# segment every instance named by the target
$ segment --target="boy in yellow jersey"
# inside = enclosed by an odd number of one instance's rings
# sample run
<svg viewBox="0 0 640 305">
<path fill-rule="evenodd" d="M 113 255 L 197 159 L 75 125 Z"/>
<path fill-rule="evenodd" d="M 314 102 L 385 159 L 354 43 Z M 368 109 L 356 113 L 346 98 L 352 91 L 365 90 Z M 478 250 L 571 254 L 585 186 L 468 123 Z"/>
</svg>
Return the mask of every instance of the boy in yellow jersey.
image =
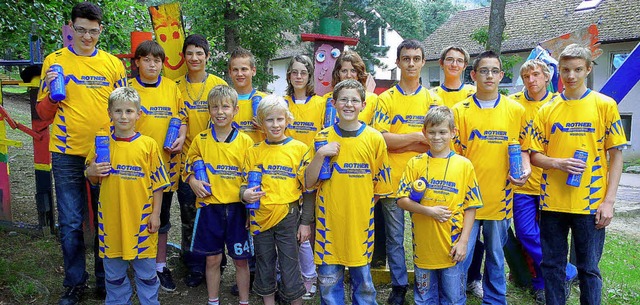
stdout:
<svg viewBox="0 0 640 305">
<path fill-rule="evenodd" d="M 403 210 L 411 211 L 415 270 L 414 300 L 416 304 L 455 304 L 462 305 L 466 303 L 465 287 L 461 284 L 466 272 L 462 263 L 467 255 L 467 246 L 475 217 L 476 209 L 482 207 L 482 201 L 473 166 L 469 160 L 453 152 L 450 148 L 450 143 L 456 132 L 453 114 L 447 106 L 439 106 L 429 110 L 424 121 L 423 133 L 430 147 L 428 151 L 413 158 L 409 161 L 401 179 L 398 191 L 398 204 Z M 414 182 L 422 180 L 427 190 L 418 196 L 412 196 Z"/>
<path fill-rule="evenodd" d="M 540 268 L 540 264 L 542 260 L 542 252 L 540 242 L 540 228 L 538 222 L 539 217 L 538 213 L 540 200 L 542 168 L 533 166 L 530 178 L 524 186 L 515 188 L 513 202 L 513 220 L 517 237 L 526 253 L 532 258 L 535 272 L 532 276 L 532 283 L 536 304 L 545 304 L 544 289 L 544 282 Z M 525 115 L 527 122 L 526 134 L 530 134 L 534 118 L 540 107 L 557 95 L 546 90 L 552 75 L 547 65 L 542 60 L 535 59 L 526 61 L 519 70 L 525 86 L 523 91 L 512 95 L 509 97 L 525 107 Z M 570 280 L 576 277 L 577 271 L 574 265 L 568 263 L 566 269 L 568 285 Z"/>
<path fill-rule="evenodd" d="M 153 138 L 161 148 L 164 144 L 170 119 L 176 117 L 184 121 L 184 109 L 181 95 L 175 82 L 160 75 L 165 56 L 163 48 L 155 41 L 149 40 L 141 43 L 136 49 L 134 55 L 134 61 L 140 74 L 127 83 L 140 94 L 142 114 L 136 125 L 136 130 L 142 134 Z M 180 151 L 186 135 L 187 129 L 186 124 L 181 124 L 178 137 L 169 147 L 164 147 L 161 154 L 171 186 L 164 189 L 162 204 L 162 210 L 160 216 L 161 224 L 158 234 L 158 248 L 156 262 L 156 268 L 162 289 L 169 292 L 175 291 L 176 287 L 173 281 L 169 268 L 167 268 L 166 259 L 168 232 L 171 226 L 170 219 L 171 204 L 173 193 L 178 187 L 180 160 Z"/>
<path fill-rule="evenodd" d="M 54 179 L 61 245 L 64 262 L 64 282 L 65 291 L 58 303 L 62 305 L 72 305 L 80 302 L 89 277 L 86 271 L 85 249 L 83 233 L 83 217 L 87 210 L 87 183 L 83 173 L 85 160 L 97 131 L 109 123 L 107 112 L 107 99 L 114 88 L 126 86 L 126 73 L 123 64 L 114 56 L 96 48 L 102 29 L 102 11 L 97 5 L 87 2 L 82 2 L 75 5 L 71 11 L 71 21 L 74 32 L 72 45 L 56 51 L 45 58 L 42 68 L 41 85 L 37 99 L 36 110 L 42 121 L 53 120 L 49 149 L 51 153 L 51 167 Z M 50 98 L 51 81 L 57 77 L 57 73 L 50 69 L 53 64 L 59 64 L 63 69 L 66 85 L 66 98 L 61 101 L 55 101 Z M 94 243 L 96 289 L 97 295 L 104 296 L 104 269 L 97 251 L 97 239 Z M 97 210 L 98 188 L 92 187 L 90 195 L 95 219 Z"/>
<path fill-rule="evenodd" d="M 424 136 L 421 131 L 425 115 L 430 108 L 437 105 L 427 90 L 420 85 L 420 72 L 425 63 L 424 47 L 418 40 L 405 40 L 398 46 L 396 63 L 401 72 L 401 78 L 398 84 L 379 95 L 378 103 L 373 120 L 373 127 L 382 133 L 388 148 L 391 171 L 391 180 L 394 184 L 392 188 L 397 189 L 398 183 L 409 159 L 428 150 L 428 145 Z M 406 291 L 408 286 L 408 276 L 405 263 L 404 238 L 404 211 L 396 205 L 397 194 L 393 193 L 387 197 L 380 199 L 382 205 L 385 222 L 387 255 L 391 277 L 392 291 L 388 299 L 389 305 L 404 304 Z"/>
<path fill-rule="evenodd" d="M 449 46 L 441 51 L 439 62 L 439 64 L 443 71 L 445 78 L 444 83 L 437 87 L 431 89 L 431 92 L 438 96 L 442 99 L 444 105 L 450 108 L 454 106 L 457 103 L 471 96 L 476 90 L 475 86 L 463 83 L 463 78 L 464 72 L 469 62 L 469 55 L 465 49 L 455 46 Z"/>
<path fill-rule="evenodd" d="M 221 278 L 220 268 L 225 244 L 229 255 L 234 260 L 239 291 L 239 304 L 246 305 L 249 299 L 249 274 L 248 259 L 252 256 L 248 232 L 245 226 L 247 220 L 245 207 L 240 201 L 239 193 L 242 180 L 242 168 L 244 164 L 247 150 L 254 144 L 249 136 L 232 127 L 233 117 L 238 113 L 237 94 L 235 90 L 225 85 L 220 85 L 213 88 L 208 95 L 209 109 L 213 126 L 203 131 L 195 138 L 187 155 L 186 166 L 183 176 L 198 198 L 196 203 L 197 211 L 192 243 L 189 251 L 206 257 L 206 279 L 208 295 L 208 305 L 219 305 L 219 290 Z M 208 182 L 201 181 L 196 178 L 194 164 L 199 160 L 204 162 Z"/>
<path fill-rule="evenodd" d="M 192 141 L 205 129 L 209 128 L 210 116 L 206 98 L 211 89 L 218 85 L 228 85 L 225 81 L 218 77 L 206 72 L 206 65 L 210 56 L 210 47 L 208 42 L 201 34 L 193 34 L 186 37 L 183 46 L 183 54 L 188 70 L 186 75 L 178 79 L 177 83 L 184 101 L 186 120 L 188 129 L 182 151 L 181 162 L 184 163 Z M 182 226 L 181 248 L 182 259 L 188 269 L 188 273 L 183 282 L 189 287 L 195 287 L 200 285 L 204 279 L 206 257 L 192 254 L 189 250 L 193 233 L 196 210 L 196 197 L 188 183 L 180 179 L 177 192 Z M 222 267 L 226 266 L 226 257 L 223 257 Z M 181 172 L 185 167 L 181 166 Z"/>
<path fill-rule="evenodd" d="M 234 120 L 234 127 L 247 134 L 252 138 L 255 143 L 259 143 L 265 139 L 265 135 L 261 131 L 259 127 L 255 124 L 255 111 L 254 107 L 258 105 L 260 101 L 266 94 L 253 88 L 252 80 L 256 73 L 256 61 L 254 56 L 249 50 L 239 47 L 231 52 L 230 58 L 228 64 L 228 71 L 234 87 L 238 93 L 238 100 L 239 111 Z"/>
<path fill-rule="evenodd" d="M 287 94 L 284 98 L 295 120 L 287 126 L 286 134 L 291 137 L 302 142 L 311 148 L 314 144 L 314 138 L 318 131 L 322 129 L 325 123 L 325 118 L 326 100 L 322 97 L 314 94 L 314 68 L 312 60 L 308 56 L 302 55 L 296 55 L 291 60 L 287 68 Z M 312 299 L 317 289 L 316 284 L 317 275 L 315 265 L 313 261 L 313 252 L 310 241 L 306 241 L 300 244 L 299 260 L 305 287 L 307 292 L 302 299 Z M 300 214 L 306 217 L 300 220 L 302 224 L 309 225 L 313 225 L 313 210 L 315 203 L 315 191 L 305 191 L 303 194 L 304 207 L 309 210 Z"/>
<path fill-rule="evenodd" d="M 542 248 L 542 259 L 541 268 L 545 283 L 546 304 L 565 304 L 567 295 L 564 286 L 568 249 L 567 236 L 570 228 L 576 252 L 576 265 L 580 282 L 580 300 L 586 304 L 601 304 L 602 280 L 598 266 L 602 254 L 605 237 L 605 227 L 609 225 L 613 217 L 614 203 L 623 165 L 621 146 L 627 143 L 615 100 L 587 88 L 586 79 L 592 68 L 592 55 L 589 49 L 573 43 L 564 49 L 559 58 L 560 75 L 565 88 L 564 92 L 540 108 L 533 122 L 531 156 L 533 165 L 543 168 L 541 183 L 543 187 L 540 202 L 540 237 Z M 576 158 L 575 150 L 581 150 L 587 154 L 586 161 Z M 582 175 L 570 181 L 571 175 Z"/>
<path fill-rule="evenodd" d="M 441 100 L 445 106 L 451 108 L 457 103 L 471 96 L 476 90 L 475 86 L 463 83 L 464 79 L 464 72 L 469 63 L 470 57 L 468 53 L 464 48 L 456 46 L 448 46 L 441 51 L 439 62 L 445 78 L 444 83 L 437 87 L 431 89 L 430 92 Z M 484 244 L 480 239 L 476 239 L 474 250 L 471 266 L 469 268 L 467 276 L 467 291 L 471 293 L 478 298 L 482 298 L 483 293 L 481 280 L 482 276 L 480 272 L 484 250 Z M 450 148 L 454 149 L 453 142 Z"/>
<path fill-rule="evenodd" d="M 158 239 L 157 232 L 160 226 L 160 216 L 163 189 L 170 186 L 169 178 L 163 163 L 159 147 L 155 140 L 135 131 L 137 121 L 141 114 L 140 98 L 135 89 L 128 87 L 115 89 L 108 99 L 108 112 L 114 128 L 109 141 L 109 162 L 96 163 L 96 150 L 92 148 L 86 158 L 86 176 L 92 184 L 98 184 L 101 190 L 98 206 L 98 215 L 99 255 L 103 259 L 106 276 L 106 297 L 105 304 L 131 304 L 132 289 L 127 274 L 130 264 L 135 271 L 137 294 L 141 304 L 160 304 L 158 300 L 159 281 L 155 269 L 156 254 Z"/>
<path fill-rule="evenodd" d="M 332 86 L 334 87 L 340 82 L 349 79 L 354 79 L 360 82 L 366 89 L 366 82 L 369 75 L 366 71 L 366 67 L 364 62 L 360 56 L 354 51 L 350 50 L 346 50 L 337 58 L 332 75 Z M 366 105 L 358 117 L 358 119 L 368 125 L 371 125 L 378 97 L 374 92 L 366 92 Z M 325 100 L 333 97 L 333 90 L 324 95 Z"/>
<path fill-rule="evenodd" d="M 506 283 L 503 248 L 507 238 L 507 232 L 512 214 L 513 185 L 523 186 L 531 172 L 528 153 L 529 139 L 524 135 L 527 123 L 524 114 L 524 107 L 506 97 L 499 94 L 498 85 L 504 74 L 499 56 L 490 50 L 479 54 L 474 61 L 471 76 L 476 83 L 477 91 L 473 96 L 455 105 L 453 111 L 458 133 L 454 138 L 456 151 L 471 161 L 474 166 L 483 199 L 483 207 L 477 211 L 470 238 L 468 252 L 472 254 L 481 226 L 486 252 L 483 285 L 483 303 L 498 304 L 506 304 Z M 508 144 L 516 139 L 521 147 L 523 175 L 517 179 L 509 175 Z M 468 255 L 464 262 L 464 269 L 468 270 L 472 257 Z"/>
<path fill-rule="evenodd" d="M 286 102 L 280 97 L 271 94 L 262 99 L 257 110 L 256 121 L 266 136 L 266 140 L 256 144 L 248 150 L 243 172 L 245 179 L 252 172 L 260 172 L 262 176 L 260 186 L 248 187 L 245 183 L 240 191 L 244 203 L 256 203 L 259 199 L 259 207 L 250 209 L 249 229 L 253 236 L 256 265 L 256 273 L 252 291 L 262 297 L 265 305 L 275 305 L 275 293 L 279 291 L 281 301 L 293 304 L 302 304 L 301 297 L 306 293 L 301 274 L 298 258 L 298 244 L 308 240 L 311 234 L 309 225 L 298 224 L 300 211 L 299 204 L 304 188 L 304 171 L 308 163 L 308 146 L 303 143 L 285 135 L 286 126 L 294 120 L 288 108 Z M 276 285 L 276 262 L 279 267 L 282 285 Z"/>
<path fill-rule="evenodd" d="M 319 279 L 322 304 L 345 304 L 344 277 L 345 266 L 349 268 L 352 291 L 352 303 L 357 304 L 376 304 L 376 292 L 370 272 L 370 266 L 374 244 L 374 207 L 377 197 L 391 193 L 392 189 L 386 144 L 379 132 L 358 120 L 359 113 L 365 106 L 365 89 L 357 80 L 346 80 L 337 84 L 334 89 L 334 102 L 339 118 L 338 123 L 322 130 L 316 137 L 316 141 L 325 139 L 329 142 L 317 151 L 305 174 L 307 188 L 318 188 L 316 215 L 315 262 L 318 266 Z M 320 169 L 326 157 L 330 157 L 332 164 L 331 177 L 327 180 L 319 180 Z"/>
</svg>

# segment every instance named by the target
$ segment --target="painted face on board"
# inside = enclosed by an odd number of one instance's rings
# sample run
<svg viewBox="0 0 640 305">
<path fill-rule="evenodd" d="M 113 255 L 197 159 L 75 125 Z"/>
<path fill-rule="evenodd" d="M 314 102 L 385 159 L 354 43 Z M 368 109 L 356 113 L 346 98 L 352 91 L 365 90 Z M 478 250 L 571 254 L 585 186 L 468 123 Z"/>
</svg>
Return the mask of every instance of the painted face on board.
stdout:
<svg viewBox="0 0 640 305">
<path fill-rule="evenodd" d="M 334 68 L 336 60 L 341 55 L 341 50 L 338 48 L 329 44 L 322 44 L 316 51 L 314 56 L 315 58 L 315 66 L 314 77 L 316 78 L 315 87 L 316 94 L 323 95 L 331 91 L 332 72 Z"/>
<path fill-rule="evenodd" d="M 185 36 L 181 21 L 181 15 L 178 3 L 174 3 L 149 7 L 151 14 L 154 31 L 156 36 L 156 41 L 164 48 L 166 55 L 164 65 L 164 76 L 173 79 L 183 75 L 187 72 L 187 68 L 185 64 L 185 59 L 182 53 L 182 49 Z"/>
</svg>

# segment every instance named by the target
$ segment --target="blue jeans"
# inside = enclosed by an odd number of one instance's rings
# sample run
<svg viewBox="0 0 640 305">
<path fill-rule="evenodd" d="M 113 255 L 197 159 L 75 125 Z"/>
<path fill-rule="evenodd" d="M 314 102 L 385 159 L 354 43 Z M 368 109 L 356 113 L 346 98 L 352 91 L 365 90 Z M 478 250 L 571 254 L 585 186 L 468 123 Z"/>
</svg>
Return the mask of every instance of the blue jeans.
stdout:
<svg viewBox="0 0 640 305">
<path fill-rule="evenodd" d="M 383 198 L 379 200 L 382 205 L 385 224 L 386 236 L 387 257 L 391 276 L 391 282 L 392 286 L 408 286 L 408 275 L 405 260 L 404 237 L 404 210 L 397 206 L 396 198 Z"/>
<path fill-rule="evenodd" d="M 104 258 L 104 263 L 106 274 L 106 288 L 107 294 L 105 304 L 110 305 L 131 304 L 132 288 L 126 272 L 130 263 L 135 272 L 135 278 L 138 298 L 141 305 L 159 305 L 158 292 L 160 286 L 160 282 L 157 277 L 155 266 L 155 258 L 135 259 L 129 261 L 118 258 Z"/>
<path fill-rule="evenodd" d="M 515 193 L 513 200 L 513 218 L 516 234 L 524 249 L 532 259 L 535 272 L 535 276 L 532 277 L 533 290 L 540 290 L 545 288 L 544 281 L 540 267 L 542 260 L 542 250 L 540 240 L 540 227 L 538 222 L 539 200 L 539 196 L 535 195 L 521 194 Z M 566 269 L 566 281 L 573 279 L 577 276 L 577 268 L 573 265 L 567 262 Z"/>
<path fill-rule="evenodd" d="M 414 268 L 415 283 L 414 284 L 414 296 L 415 304 L 420 305 L 442 304 L 445 305 L 464 305 L 466 302 L 466 288 L 464 284 L 466 275 L 462 263 L 459 263 L 454 266 L 448 268 L 431 270 L 429 269 L 423 269 L 416 266 Z"/>
<path fill-rule="evenodd" d="M 178 185 L 177 194 L 180 210 L 182 229 L 181 247 L 182 259 L 190 273 L 197 272 L 203 274 L 205 274 L 206 256 L 193 253 L 194 252 L 189 251 L 193 235 L 195 218 L 197 211 L 195 203 L 196 203 L 196 196 L 190 187 L 189 184 L 180 180 Z"/>
<path fill-rule="evenodd" d="M 345 304 L 344 277 L 345 265 L 318 265 L 318 278 L 322 305 L 332 305 Z M 377 304 L 376 299 L 376 292 L 371 275 L 369 264 L 358 267 L 349 267 L 350 282 L 352 289 L 352 304 L 357 305 L 373 305 Z"/>
<path fill-rule="evenodd" d="M 480 239 L 479 234 L 475 242 L 475 247 L 473 253 L 468 252 L 467 256 L 472 255 L 472 260 L 468 269 L 467 278 L 467 283 L 474 281 L 478 281 L 482 280 L 482 276 L 481 271 L 482 263 L 484 256 L 484 243 Z"/>
<path fill-rule="evenodd" d="M 567 263 L 568 247 L 568 242 L 567 238 L 569 229 L 571 230 L 576 252 L 576 265 L 578 272 L 581 304 L 601 304 L 602 280 L 598 266 L 602 254 L 605 238 L 605 229 L 595 229 L 595 215 L 587 215 L 545 211 L 541 211 L 540 220 L 542 255 L 541 269 L 546 284 L 545 287 L 546 305 L 565 304 L 564 282 L 566 277 L 565 272 L 565 267 Z"/>
<path fill-rule="evenodd" d="M 483 280 L 483 290 L 484 292 L 482 304 L 507 304 L 506 295 L 506 280 L 504 264 L 505 261 L 503 248 L 507 240 L 507 231 L 510 225 L 510 219 L 504 220 L 475 220 L 472 229 L 469 239 L 467 253 L 473 253 L 477 237 L 482 225 L 482 231 L 486 253 Z M 473 255 L 467 255 L 463 263 L 463 270 L 468 270 L 472 260 Z"/>
<path fill-rule="evenodd" d="M 52 153 L 52 170 L 55 183 L 55 187 L 60 239 L 63 256 L 65 275 L 63 283 L 64 287 L 72 287 L 85 285 L 88 279 L 88 274 L 86 270 L 85 247 L 83 229 L 84 215 L 88 212 L 87 197 L 87 181 L 84 175 L 84 157 L 57 153 Z M 94 239 L 95 274 L 97 287 L 104 287 L 104 269 L 102 260 L 98 255 L 97 224 L 97 206 L 99 191 L 99 187 L 90 187 L 91 194 L 95 234 Z"/>
</svg>

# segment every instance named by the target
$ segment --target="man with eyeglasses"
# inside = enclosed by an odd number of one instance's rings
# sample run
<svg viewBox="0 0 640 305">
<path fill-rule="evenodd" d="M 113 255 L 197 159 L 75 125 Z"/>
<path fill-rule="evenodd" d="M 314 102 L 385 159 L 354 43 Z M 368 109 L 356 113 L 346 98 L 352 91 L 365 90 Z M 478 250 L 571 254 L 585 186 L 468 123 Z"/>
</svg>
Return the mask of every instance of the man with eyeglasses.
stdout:
<svg viewBox="0 0 640 305">
<path fill-rule="evenodd" d="M 373 127 L 382 133 L 388 148 L 393 189 L 397 190 L 400 179 L 409 159 L 428 150 L 426 139 L 422 133 L 423 121 L 429 109 L 440 103 L 433 100 L 428 90 L 420 85 L 420 72 L 425 63 L 424 46 L 417 40 L 405 40 L 398 46 L 396 64 L 401 72 L 400 82 L 384 92 L 379 96 L 378 103 L 373 120 Z M 405 303 L 405 296 L 408 285 L 408 276 L 405 263 L 404 240 L 404 211 L 396 205 L 397 195 L 393 193 L 385 198 L 380 199 L 385 220 L 387 255 L 391 276 L 392 291 L 387 301 L 393 305 Z"/>
<path fill-rule="evenodd" d="M 531 173 L 528 151 L 530 140 L 526 133 L 527 124 L 524 107 L 498 92 L 500 82 L 504 74 L 499 56 L 490 50 L 480 54 L 474 61 L 471 76 L 476 83 L 477 93 L 452 107 L 454 118 L 459 132 L 454 138 L 454 146 L 457 152 L 471 161 L 476 172 L 484 204 L 483 208 L 477 210 L 476 217 L 469 239 L 468 253 L 474 253 L 475 242 L 481 227 L 486 251 L 483 286 L 483 304 L 506 304 L 506 281 L 503 248 L 507 239 L 507 233 L 512 215 L 513 186 L 523 186 Z M 508 145 L 513 141 L 517 141 L 521 148 L 523 175 L 519 177 L 512 177 L 509 173 Z M 469 269 L 473 255 L 467 255 L 463 267 Z"/>
<path fill-rule="evenodd" d="M 431 92 L 441 98 L 445 106 L 451 108 L 457 103 L 467 98 L 477 91 L 474 85 L 464 84 L 462 77 L 465 70 L 469 62 L 469 54 L 463 48 L 455 46 L 450 46 L 442 50 L 439 61 L 439 64 L 443 71 L 445 78 L 444 83 L 437 87 L 431 89 Z"/>
<path fill-rule="evenodd" d="M 65 275 L 63 283 L 65 291 L 57 304 L 66 305 L 79 303 L 86 287 L 89 276 L 86 270 L 84 237 L 83 232 L 83 215 L 88 212 L 87 199 L 87 184 L 84 174 L 85 158 L 94 142 L 94 137 L 99 129 L 108 126 L 107 100 L 111 92 L 117 87 L 126 86 L 126 72 L 123 64 L 114 56 L 96 48 L 99 37 L 103 29 L 101 8 L 89 2 L 82 2 L 75 5 L 71 12 L 71 21 L 75 32 L 72 45 L 59 50 L 47 56 L 43 63 L 40 88 L 36 110 L 42 120 L 53 120 L 49 149 L 52 154 L 52 169 L 55 185 L 60 238 L 63 255 Z M 63 68 L 65 79 L 66 97 L 60 101 L 53 100 L 49 93 L 51 82 L 59 75 L 50 68 L 54 64 L 58 64 Z M 97 251 L 98 244 L 96 235 L 94 241 L 96 292 L 101 299 L 105 297 L 104 267 Z M 96 219 L 98 192 L 98 187 L 90 187 L 92 210 Z"/>
</svg>

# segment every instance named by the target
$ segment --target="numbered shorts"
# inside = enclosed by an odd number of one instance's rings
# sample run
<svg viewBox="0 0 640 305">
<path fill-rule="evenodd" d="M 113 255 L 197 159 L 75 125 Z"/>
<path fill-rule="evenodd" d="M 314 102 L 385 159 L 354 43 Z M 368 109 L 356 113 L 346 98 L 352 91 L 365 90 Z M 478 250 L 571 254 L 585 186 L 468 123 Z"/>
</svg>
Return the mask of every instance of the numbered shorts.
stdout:
<svg viewBox="0 0 640 305">
<path fill-rule="evenodd" d="M 248 230 L 245 228 L 247 217 L 245 206 L 241 203 L 233 203 L 231 204 L 210 204 L 197 209 L 191 245 L 189 250 L 194 253 L 209 256 L 223 253 L 225 243 L 226 244 L 229 256 L 234 259 L 249 259 L 252 254 Z"/>
</svg>

